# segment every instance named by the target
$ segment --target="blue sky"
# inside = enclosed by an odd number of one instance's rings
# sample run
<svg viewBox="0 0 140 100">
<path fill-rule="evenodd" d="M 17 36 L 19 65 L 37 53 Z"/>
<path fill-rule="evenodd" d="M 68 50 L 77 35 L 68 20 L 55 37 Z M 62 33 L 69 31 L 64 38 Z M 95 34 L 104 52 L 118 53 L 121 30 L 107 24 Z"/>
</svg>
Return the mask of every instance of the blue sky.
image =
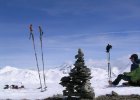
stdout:
<svg viewBox="0 0 140 100">
<path fill-rule="evenodd" d="M 66 62 L 73 62 L 75 61 L 74 57 L 77 53 L 78 48 L 82 48 L 82 49 L 85 54 L 85 58 L 87 62 L 90 59 L 97 60 L 101 60 L 106 59 L 105 46 L 109 43 L 113 45 L 113 48 L 111 52 L 111 56 L 112 60 L 118 59 L 118 58 L 129 55 L 133 53 L 138 53 L 140 50 L 139 46 L 140 46 L 140 0 L 0 0 L 0 66 L 2 67 L 8 65 L 17 67 L 28 68 L 26 67 L 33 68 L 36 66 L 33 49 L 32 42 L 29 38 L 29 25 L 33 23 L 33 28 L 35 36 L 36 45 L 38 57 L 41 59 L 39 36 L 38 26 L 40 25 L 42 27 L 44 34 L 43 41 L 43 45 L 45 64 L 46 68 L 58 66 Z M 40 64 L 41 67 L 41 61 L 39 60 Z"/>
</svg>

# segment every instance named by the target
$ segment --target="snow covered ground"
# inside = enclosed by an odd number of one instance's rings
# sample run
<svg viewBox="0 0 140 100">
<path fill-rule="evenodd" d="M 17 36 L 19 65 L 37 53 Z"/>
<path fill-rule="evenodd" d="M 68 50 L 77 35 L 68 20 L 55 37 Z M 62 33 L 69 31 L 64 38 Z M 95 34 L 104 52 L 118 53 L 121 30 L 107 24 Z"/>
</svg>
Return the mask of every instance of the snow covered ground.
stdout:
<svg viewBox="0 0 140 100">
<path fill-rule="evenodd" d="M 43 92 L 40 92 L 39 88 L 38 90 L 39 84 L 38 73 L 34 70 L 24 69 L 20 69 L 8 66 L 5 67 L 1 69 L 0 70 L 0 99 L 37 99 L 41 99 L 58 94 L 62 94 L 62 90 L 65 89 L 60 85 L 59 84 L 61 77 L 68 75 L 67 72 L 69 71 L 67 66 L 60 68 L 50 69 L 45 71 L 47 79 L 46 81 L 47 83 L 47 91 Z M 108 84 L 108 80 L 107 71 L 103 69 L 99 68 L 94 68 L 92 67 L 91 69 L 93 78 L 91 80 L 92 85 L 94 88 L 95 93 L 96 97 L 100 95 L 108 94 L 112 92 L 110 91 L 115 91 L 119 94 L 125 95 L 126 94 L 140 94 L 140 87 L 121 87 L 121 85 L 120 85 L 116 87 L 106 87 Z M 19 86 L 24 85 L 25 87 L 25 89 L 17 89 L 19 90 L 11 89 L 3 89 L 4 85 L 6 85 L 6 84 L 10 85 L 14 84 Z M 115 73 L 113 78 L 115 78 L 115 74 L 118 74 L 119 72 L 115 67 L 113 70 L 114 74 Z"/>
</svg>

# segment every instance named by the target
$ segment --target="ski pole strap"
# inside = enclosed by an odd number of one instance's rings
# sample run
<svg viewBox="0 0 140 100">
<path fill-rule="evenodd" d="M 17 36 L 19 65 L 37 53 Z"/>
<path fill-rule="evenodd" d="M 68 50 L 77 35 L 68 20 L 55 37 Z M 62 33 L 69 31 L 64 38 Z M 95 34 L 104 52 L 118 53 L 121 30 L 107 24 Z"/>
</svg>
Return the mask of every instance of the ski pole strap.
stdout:
<svg viewBox="0 0 140 100">
<path fill-rule="evenodd" d="M 33 38 L 33 32 L 32 25 L 31 23 L 29 28 L 30 30 L 30 35 L 29 40 L 32 36 Z"/>
<path fill-rule="evenodd" d="M 40 38 L 41 42 L 42 40 L 43 32 L 41 26 L 39 26 Z"/>
<path fill-rule="evenodd" d="M 30 24 L 30 32 L 32 32 L 33 31 L 32 26 L 32 24 Z"/>
</svg>

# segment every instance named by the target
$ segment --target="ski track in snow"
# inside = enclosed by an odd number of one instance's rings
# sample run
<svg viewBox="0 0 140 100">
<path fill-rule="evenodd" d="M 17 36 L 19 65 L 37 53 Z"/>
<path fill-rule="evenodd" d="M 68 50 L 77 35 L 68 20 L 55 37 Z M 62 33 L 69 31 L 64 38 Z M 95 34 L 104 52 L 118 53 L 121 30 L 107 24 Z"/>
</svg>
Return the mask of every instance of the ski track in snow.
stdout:
<svg viewBox="0 0 140 100">
<path fill-rule="evenodd" d="M 47 91 L 41 93 L 39 89 L 37 89 L 39 86 L 39 80 L 37 72 L 33 70 L 23 69 L 18 69 L 13 67 L 7 66 L 1 69 L 0 70 L 0 81 L 1 79 L 0 86 L 0 99 L 42 99 L 58 94 L 62 94 L 62 92 L 64 89 L 64 87 L 63 87 L 59 84 L 61 77 L 69 75 L 67 74 L 69 70 L 64 68 L 63 70 L 58 68 L 52 69 L 45 71 L 47 86 Z M 140 94 L 140 87 L 121 87 L 121 85 L 120 85 L 116 87 L 107 87 L 108 83 L 108 80 L 107 71 L 103 69 L 99 68 L 93 68 L 93 67 L 91 68 L 92 76 L 93 77 L 91 80 L 92 86 L 94 89 L 95 95 L 96 97 L 102 95 L 106 94 L 110 94 L 113 91 L 117 92 L 119 94 L 123 95 L 136 94 Z M 11 89 L 3 89 L 4 85 L 6 85 L 6 84 L 10 85 L 14 84 L 19 86 L 24 85 L 25 87 L 25 89 L 17 89 L 19 90 Z M 43 77 L 42 79 L 42 84 L 43 82 Z M 120 84 L 123 82 L 122 80 Z M 41 75 L 43 75 L 42 72 Z M 114 76 L 113 79 L 115 78 Z"/>
</svg>

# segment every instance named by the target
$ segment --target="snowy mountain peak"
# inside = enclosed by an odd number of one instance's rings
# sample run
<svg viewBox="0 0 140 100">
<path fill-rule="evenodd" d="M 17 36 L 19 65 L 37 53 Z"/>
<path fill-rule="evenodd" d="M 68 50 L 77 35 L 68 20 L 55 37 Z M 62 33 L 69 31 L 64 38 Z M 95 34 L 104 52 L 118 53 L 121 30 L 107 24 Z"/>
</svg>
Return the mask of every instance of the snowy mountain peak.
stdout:
<svg viewBox="0 0 140 100">
<path fill-rule="evenodd" d="M 69 63 L 65 63 L 60 66 L 56 68 L 60 70 L 59 71 L 63 72 L 63 74 L 68 74 L 70 71 L 74 66 L 75 65 Z"/>
<path fill-rule="evenodd" d="M 0 70 L 0 73 L 11 72 L 9 71 L 19 70 L 17 68 L 9 66 L 7 66 L 3 68 Z"/>
</svg>

